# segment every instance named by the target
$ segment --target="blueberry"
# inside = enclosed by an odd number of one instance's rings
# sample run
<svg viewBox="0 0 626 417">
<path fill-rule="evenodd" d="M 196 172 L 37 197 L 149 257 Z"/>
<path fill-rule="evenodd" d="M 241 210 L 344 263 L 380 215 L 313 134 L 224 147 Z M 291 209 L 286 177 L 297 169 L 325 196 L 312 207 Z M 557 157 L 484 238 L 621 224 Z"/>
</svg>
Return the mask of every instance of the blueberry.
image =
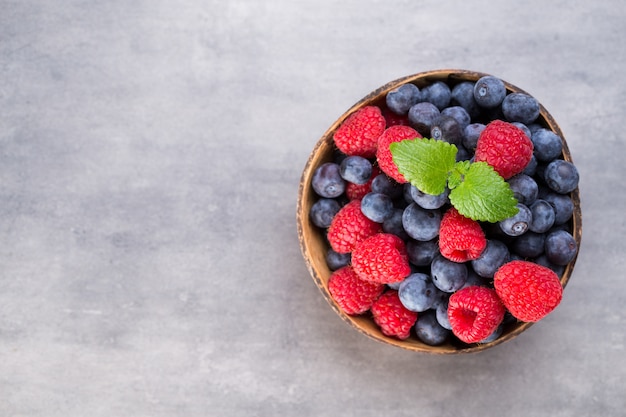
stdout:
<svg viewBox="0 0 626 417">
<path fill-rule="evenodd" d="M 481 123 L 472 123 L 467 126 L 464 130 L 464 136 L 462 142 L 463 146 L 465 146 L 468 150 L 475 151 L 477 144 L 478 139 L 480 135 L 486 126 Z"/>
<path fill-rule="evenodd" d="M 441 326 L 438 322 L 435 311 L 427 311 L 426 313 L 420 314 L 415 324 L 416 335 L 419 340 L 428 345 L 435 346 L 443 344 L 447 340 L 451 333 L 451 331 Z"/>
<path fill-rule="evenodd" d="M 400 285 L 398 291 L 398 295 L 402 304 L 410 311 L 418 312 L 422 312 L 431 308 L 438 294 L 437 290 L 430 279 L 428 275 L 421 273 L 413 273 L 403 280 Z"/>
<path fill-rule="evenodd" d="M 388 195 L 380 193 L 370 192 L 363 197 L 361 201 L 361 210 L 364 215 L 371 220 L 378 223 L 382 223 L 393 215 L 394 209 L 393 201 Z"/>
<path fill-rule="evenodd" d="M 532 219 L 532 215 L 530 209 L 526 206 L 520 203 L 517 203 L 518 213 L 510 217 L 499 222 L 500 229 L 506 234 L 510 236 L 519 236 L 526 232 L 530 223 Z"/>
<path fill-rule="evenodd" d="M 441 81 L 437 81 L 423 88 L 422 89 L 422 97 L 424 101 L 429 102 L 433 104 L 440 110 L 442 110 L 448 106 L 451 100 L 451 90 L 449 86 L 445 83 Z"/>
<path fill-rule="evenodd" d="M 524 258 L 534 258 L 541 255 L 544 251 L 546 235 L 543 233 L 537 233 L 530 231 L 528 231 L 514 241 L 511 248 L 514 252 Z"/>
<path fill-rule="evenodd" d="M 340 175 L 345 180 L 357 184 L 365 184 L 370 180 L 372 172 L 372 163 L 366 158 L 359 156 L 348 156 L 340 163 Z"/>
<path fill-rule="evenodd" d="M 383 221 L 382 228 L 385 233 L 393 234 L 399 237 L 405 241 L 411 238 L 406 232 L 403 227 L 402 222 L 403 209 L 398 208 L 394 208 L 391 216 Z"/>
<path fill-rule="evenodd" d="M 496 340 L 501 336 L 503 332 L 504 327 L 501 323 L 496 329 L 493 333 L 486 338 L 480 341 L 479 343 L 488 343 L 492 342 Z"/>
<path fill-rule="evenodd" d="M 438 236 L 442 215 L 438 209 L 432 210 L 423 209 L 416 203 L 411 203 L 404 209 L 402 221 L 404 229 L 411 238 L 421 241 L 428 241 L 433 239 Z"/>
<path fill-rule="evenodd" d="M 321 228 L 328 228 L 330 225 L 334 217 L 341 208 L 340 204 L 335 199 L 321 198 L 311 206 L 309 213 L 311 221 L 317 226 Z"/>
<path fill-rule="evenodd" d="M 560 156 L 562 152 L 562 140 L 558 135 L 550 130 L 543 128 L 539 128 L 532 133 L 531 140 L 534 146 L 534 154 L 539 162 L 548 162 L 553 160 Z"/>
<path fill-rule="evenodd" d="M 503 101 L 506 95 L 506 88 L 504 82 L 498 78 L 493 76 L 483 76 L 475 83 L 474 90 L 474 99 L 480 107 L 489 108 L 494 108 L 500 105 Z"/>
<path fill-rule="evenodd" d="M 527 94 L 514 92 L 506 96 L 502 102 L 502 110 L 506 119 L 511 122 L 520 122 L 524 124 L 529 124 L 534 122 L 538 117 L 540 113 L 540 109 L 539 102 L 533 97 Z"/>
<path fill-rule="evenodd" d="M 421 133 L 429 136 L 431 127 L 440 115 L 440 110 L 433 104 L 429 102 L 420 102 L 411 107 L 409 111 L 408 116 L 411 125 Z"/>
<path fill-rule="evenodd" d="M 557 159 L 548 164 L 544 172 L 544 180 L 548 186 L 557 193 L 564 194 L 571 192 L 578 187 L 579 177 L 578 171 L 575 165 L 568 161 Z"/>
<path fill-rule="evenodd" d="M 414 265 L 419 266 L 429 266 L 432 262 L 434 258 L 440 254 L 438 243 L 436 239 L 428 241 L 417 241 L 411 239 L 406 244 L 406 246 L 409 262 Z"/>
<path fill-rule="evenodd" d="M 485 278 L 492 278 L 498 268 L 508 261 L 510 254 L 507 245 L 499 240 L 489 239 L 484 250 L 478 258 L 471 261 L 471 266 L 478 276 Z"/>
<path fill-rule="evenodd" d="M 485 282 L 482 277 L 480 277 L 472 268 L 468 269 L 468 276 L 466 281 L 462 288 L 464 288 L 472 286 L 484 286 Z"/>
<path fill-rule="evenodd" d="M 480 113 L 480 109 L 474 98 L 474 83 L 469 81 L 464 81 L 454 86 L 451 91 L 452 104 L 457 104 L 463 107 L 472 118 L 478 117 Z"/>
<path fill-rule="evenodd" d="M 373 178 L 371 185 L 371 191 L 388 195 L 393 199 L 400 197 L 403 193 L 403 185 L 397 182 L 385 174 L 380 174 Z"/>
<path fill-rule="evenodd" d="M 462 132 L 466 126 L 470 124 L 471 118 L 468 112 L 461 106 L 451 106 L 442 110 L 441 113 L 443 115 L 452 117 L 456 120 L 460 127 Z"/>
<path fill-rule="evenodd" d="M 574 207 L 573 201 L 568 195 L 552 192 L 544 195 L 542 198 L 549 203 L 552 207 L 555 213 L 555 218 L 554 225 L 560 225 L 564 224 L 570 220 L 573 215 Z"/>
<path fill-rule="evenodd" d="M 339 253 L 330 248 L 327 252 L 325 257 L 327 265 L 328 265 L 329 269 L 333 271 L 350 264 L 351 260 L 351 253 Z"/>
<path fill-rule="evenodd" d="M 455 118 L 441 114 L 432 125 L 430 131 L 430 137 L 434 139 L 444 141 L 453 144 L 459 144 L 463 138 L 463 133 L 459 124 Z"/>
<path fill-rule="evenodd" d="M 562 266 L 566 265 L 575 258 L 578 248 L 577 244 L 573 236 L 568 232 L 564 230 L 558 230 L 548 234 L 545 239 L 545 254 L 547 258 L 551 263 Z"/>
<path fill-rule="evenodd" d="M 526 124 L 519 122 L 511 122 L 511 124 L 517 127 L 525 133 L 528 138 L 531 138 L 532 134 L 529 128 L 528 128 Z"/>
<path fill-rule="evenodd" d="M 446 188 L 444 192 L 437 195 L 433 195 L 425 193 L 421 191 L 415 186 L 411 185 L 410 190 L 410 194 L 412 199 L 421 207 L 425 209 L 437 209 L 441 207 L 449 201 L 448 197 L 450 189 Z"/>
<path fill-rule="evenodd" d="M 532 154 L 529 162 L 522 172 L 524 174 L 531 176 L 535 176 L 536 172 L 537 172 L 538 162 L 534 154 Z"/>
<path fill-rule="evenodd" d="M 554 271 L 560 278 L 563 274 L 565 269 L 565 265 L 558 265 L 553 263 L 548 259 L 546 254 L 544 253 L 538 257 L 533 260 L 533 262 L 546 267 Z"/>
<path fill-rule="evenodd" d="M 448 300 L 446 299 L 436 307 L 436 318 L 438 323 L 444 328 L 450 330 L 452 329 L 448 316 Z"/>
<path fill-rule="evenodd" d="M 431 264 L 431 275 L 433 283 L 439 290 L 449 293 L 452 293 L 463 287 L 468 277 L 468 271 L 467 266 L 463 263 L 459 263 L 451 261 L 441 255 L 437 255 Z"/>
<path fill-rule="evenodd" d="M 533 203 L 537 198 L 539 188 L 537 183 L 531 176 L 524 174 L 518 174 L 507 180 L 507 181 L 514 195 L 518 202 L 527 206 Z"/>
<path fill-rule="evenodd" d="M 551 204 L 542 199 L 538 199 L 529 206 L 532 216 L 532 220 L 529 226 L 529 230 L 536 233 L 542 233 L 546 232 L 554 225 L 556 217 L 554 210 Z"/>
<path fill-rule="evenodd" d="M 457 162 L 462 161 L 470 161 L 473 157 L 475 152 L 471 152 L 464 147 L 463 145 L 459 144 L 456 145 L 457 149 L 456 160 Z"/>
<path fill-rule="evenodd" d="M 328 162 L 319 166 L 314 172 L 311 183 L 314 190 L 319 196 L 327 198 L 334 198 L 340 196 L 345 190 L 346 185 L 345 181 L 340 174 L 340 168 L 338 164 L 332 162 Z"/>
<path fill-rule="evenodd" d="M 386 96 L 386 103 L 388 108 L 393 112 L 399 115 L 406 115 L 412 106 L 422 100 L 421 99 L 422 93 L 416 85 L 409 83 L 400 86 L 393 90 L 389 91 Z"/>
</svg>

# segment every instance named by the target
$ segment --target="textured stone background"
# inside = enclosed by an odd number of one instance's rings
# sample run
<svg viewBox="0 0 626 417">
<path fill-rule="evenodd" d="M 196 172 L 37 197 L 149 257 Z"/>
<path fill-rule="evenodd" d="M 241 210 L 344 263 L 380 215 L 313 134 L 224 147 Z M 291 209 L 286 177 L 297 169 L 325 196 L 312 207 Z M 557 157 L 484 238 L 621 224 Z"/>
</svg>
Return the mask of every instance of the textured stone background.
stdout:
<svg viewBox="0 0 626 417">
<path fill-rule="evenodd" d="M 497 2 L 489 1 L 338 1 L 62 0 L 0 0 L 0 416 L 39 416 L 381 416 L 623 416 L 626 390 L 624 244 L 624 159 L 626 3 L 618 0 Z M 298 246 L 295 221 L 296 196 L 301 172 L 314 143 L 338 116 L 372 89 L 402 76 L 436 68 L 465 68 L 497 75 L 535 95 L 559 122 L 581 174 L 584 228 L 580 257 L 562 303 L 553 314 L 514 340 L 477 355 L 434 357 L 399 350 L 365 338 L 342 321 L 328 306 L 308 274 Z"/>
</svg>

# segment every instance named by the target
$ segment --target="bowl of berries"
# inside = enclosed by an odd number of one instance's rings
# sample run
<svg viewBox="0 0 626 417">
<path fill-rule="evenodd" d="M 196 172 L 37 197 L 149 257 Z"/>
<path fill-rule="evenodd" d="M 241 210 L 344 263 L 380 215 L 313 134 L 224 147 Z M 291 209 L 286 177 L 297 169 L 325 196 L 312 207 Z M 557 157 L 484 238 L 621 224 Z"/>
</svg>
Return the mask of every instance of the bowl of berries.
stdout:
<svg viewBox="0 0 626 417">
<path fill-rule="evenodd" d="M 301 251 L 311 276 L 334 311 L 355 329 L 373 339 L 408 350 L 437 354 L 479 352 L 514 338 L 557 308 L 575 266 L 582 235 L 582 218 L 578 185 L 579 174 L 559 125 L 538 100 L 520 88 L 493 75 L 465 70 L 432 70 L 394 80 L 373 91 L 341 115 L 320 138 L 309 157 L 301 177 L 297 205 L 297 226 Z"/>
</svg>

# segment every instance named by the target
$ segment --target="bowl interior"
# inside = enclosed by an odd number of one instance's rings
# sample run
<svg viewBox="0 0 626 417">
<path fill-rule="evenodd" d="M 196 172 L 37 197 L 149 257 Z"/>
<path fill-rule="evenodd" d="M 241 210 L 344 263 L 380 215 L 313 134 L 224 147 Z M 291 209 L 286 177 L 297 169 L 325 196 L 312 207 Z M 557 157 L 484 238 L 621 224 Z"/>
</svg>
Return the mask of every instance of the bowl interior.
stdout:
<svg viewBox="0 0 626 417">
<path fill-rule="evenodd" d="M 325 162 L 332 160 L 334 150 L 333 135 L 335 131 L 347 117 L 362 107 L 373 105 L 385 107 L 385 97 L 388 92 L 405 83 L 412 83 L 421 88 L 436 81 L 444 81 L 451 86 L 463 81 L 475 81 L 488 74 L 464 70 L 433 70 L 404 77 L 388 83 L 377 89 L 355 104 L 330 126 L 317 143 L 309 157 L 302 175 L 299 190 L 297 208 L 297 225 L 300 247 L 308 269 L 313 279 L 330 305 L 342 319 L 367 336 L 384 343 L 415 351 L 438 354 L 450 354 L 476 352 L 484 350 L 513 338 L 531 326 L 532 323 L 515 322 L 506 326 L 501 336 L 493 342 L 469 345 L 454 341 L 438 346 L 426 345 L 413 336 L 405 340 L 384 336 L 369 315 L 351 316 L 344 313 L 331 297 L 328 288 L 328 281 L 332 272 L 326 264 L 325 255 L 329 247 L 324 232 L 311 223 L 308 214 L 312 205 L 318 199 L 311 186 L 311 181 L 315 168 Z M 563 139 L 563 159 L 572 162 L 571 155 L 563 134 L 556 122 L 544 107 L 540 104 L 540 116 L 536 122 L 553 131 Z M 578 188 L 570 194 L 574 205 L 574 214 L 570 221 L 572 233 L 579 247 L 582 235 L 581 213 L 579 192 Z M 561 284 L 565 288 L 570 278 L 576 261 L 575 257 L 565 268 L 561 278 Z M 508 92 L 526 92 L 521 89 L 503 80 Z"/>
</svg>

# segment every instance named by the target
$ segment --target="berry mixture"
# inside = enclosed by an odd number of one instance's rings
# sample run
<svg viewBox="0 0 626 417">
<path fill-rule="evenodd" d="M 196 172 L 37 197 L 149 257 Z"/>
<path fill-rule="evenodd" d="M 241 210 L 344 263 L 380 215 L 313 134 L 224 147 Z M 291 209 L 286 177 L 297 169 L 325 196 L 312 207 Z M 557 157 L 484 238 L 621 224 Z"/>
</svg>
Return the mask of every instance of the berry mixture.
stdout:
<svg viewBox="0 0 626 417">
<path fill-rule="evenodd" d="M 316 167 L 310 184 L 317 197 L 309 213 L 310 222 L 325 233 L 328 245 L 325 261 L 332 272 L 328 283 L 329 293 L 339 308 L 349 315 L 369 316 L 385 336 L 403 340 L 411 337 L 427 345 L 453 344 L 462 346 L 496 341 L 515 322 L 537 322 L 555 309 L 562 299 L 561 277 L 567 265 L 577 259 L 578 245 L 573 235 L 574 191 L 578 189 L 579 174 L 575 165 L 563 157 L 563 139 L 541 123 L 539 101 L 525 93 L 508 92 L 503 81 L 490 75 L 475 81 L 436 81 L 420 87 L 409 82 L 389 92 L 381 104 L 365 106 L 347 117 L 334 133 L 335 158 Z"/>
</svg>

